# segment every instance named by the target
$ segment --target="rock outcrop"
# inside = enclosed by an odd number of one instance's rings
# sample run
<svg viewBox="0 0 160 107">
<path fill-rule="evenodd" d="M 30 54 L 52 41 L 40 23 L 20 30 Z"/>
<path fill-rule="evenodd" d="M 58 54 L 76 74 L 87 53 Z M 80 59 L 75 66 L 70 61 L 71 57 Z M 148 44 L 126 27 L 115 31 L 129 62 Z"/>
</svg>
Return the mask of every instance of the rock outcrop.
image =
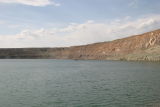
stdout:
<svg viewBox="0 0 160 107">
<path fill-rule="evenodd" d="M 145 33 L 140 35 L 137 35 L 125 38 L 107 42 L 104 42 L 86 45 L 81 46 L 77 46 L 60 48 L 25 48 L 7 49 L 0 49 L 0 58 L 43 58 L 62 59 L 81 59 L 85 60 L 89 59 L 104 60 L 125 60 L 144 61 L 160 61 L 160 29 L 154 31 Z"/>
</svg>

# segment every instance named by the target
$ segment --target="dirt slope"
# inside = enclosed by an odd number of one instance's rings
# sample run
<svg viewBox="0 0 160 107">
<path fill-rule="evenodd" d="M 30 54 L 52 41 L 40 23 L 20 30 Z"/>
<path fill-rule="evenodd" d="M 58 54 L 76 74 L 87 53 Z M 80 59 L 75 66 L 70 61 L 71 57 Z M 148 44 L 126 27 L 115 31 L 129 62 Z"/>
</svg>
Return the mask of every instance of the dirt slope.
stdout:
<svg viewBox="0 0 160 107">
<path fill-rule="evenodd" d="M 136 60 L 149 61 L 160 61 L 160 29 L 154 31 L 145 33 L 140 35 L 137 35 L 125 38 L 112 41 L 92 44 L 80 46 L 67 47 L 59 48 L 24 48 L 4 49 L 0 49 L 0 58 L 43 58 L 62 59 L 83 59 L 88 60 L 86 59 L 106 60 L 133 60 L 138 61 Z"/>
</svg>

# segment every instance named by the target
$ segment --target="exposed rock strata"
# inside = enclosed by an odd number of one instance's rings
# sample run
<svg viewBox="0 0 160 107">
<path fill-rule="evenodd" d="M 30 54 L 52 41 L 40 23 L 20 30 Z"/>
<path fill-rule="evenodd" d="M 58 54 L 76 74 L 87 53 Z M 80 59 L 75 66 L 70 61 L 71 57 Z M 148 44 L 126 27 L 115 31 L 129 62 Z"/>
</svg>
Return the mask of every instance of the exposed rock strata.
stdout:
<svg viewBox="0 0 160 107">
<path fill-rule="evenodd" d="M 63 48 L 28 48 L 4 49 L 0 49 L 0 58 L 43 58 L 62 59 L 88 59 L 107 60 L 122 60 L 149 61 L 160 61 L 160 30 L 156 30 L 151 32 L 150 32 L 139 35 L 129 37 L 112 41 L 92 44 L 80 46 L 76 46 Z"/>
</svg>

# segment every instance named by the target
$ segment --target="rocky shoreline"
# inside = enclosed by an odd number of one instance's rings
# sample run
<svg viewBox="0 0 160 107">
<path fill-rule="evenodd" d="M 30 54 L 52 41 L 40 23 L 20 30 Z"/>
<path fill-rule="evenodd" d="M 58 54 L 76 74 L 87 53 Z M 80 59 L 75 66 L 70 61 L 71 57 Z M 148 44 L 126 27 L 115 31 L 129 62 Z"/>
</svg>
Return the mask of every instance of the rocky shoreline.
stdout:
<svg viewBox="0 0 160 107">
<path fill-rule="evenodd" d="M 0 49 L 0 58 L 3 59 L 67 59 L 86 60 L 119 60 L 138 61 L 160 61 L 160 29 L 153 31 L 149 32 L 139 35 L 137 35 L 125 38 L 107 42 L 98 43 L 80 46 L 67 47 L 57 48 L 16 48 Z"/>
</svg>

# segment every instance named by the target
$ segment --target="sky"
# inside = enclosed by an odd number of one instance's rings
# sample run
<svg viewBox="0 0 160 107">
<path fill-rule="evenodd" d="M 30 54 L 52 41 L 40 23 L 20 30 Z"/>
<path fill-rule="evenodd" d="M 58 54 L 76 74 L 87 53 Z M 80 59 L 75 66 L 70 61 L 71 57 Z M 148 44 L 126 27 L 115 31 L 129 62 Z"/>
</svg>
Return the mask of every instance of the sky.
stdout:
<svg viewBox="0 0 160 107">
<path fill-rule="evenodd" d="M 160 0 L 0 0 L 0 48 L 13 48 L 36 47 L 62 47 L 78 45 L 83 45 L 98 42 L 110 41 L 113 40 L 143 33 L 158 29 L 160 28 Z"/>
</svg>

